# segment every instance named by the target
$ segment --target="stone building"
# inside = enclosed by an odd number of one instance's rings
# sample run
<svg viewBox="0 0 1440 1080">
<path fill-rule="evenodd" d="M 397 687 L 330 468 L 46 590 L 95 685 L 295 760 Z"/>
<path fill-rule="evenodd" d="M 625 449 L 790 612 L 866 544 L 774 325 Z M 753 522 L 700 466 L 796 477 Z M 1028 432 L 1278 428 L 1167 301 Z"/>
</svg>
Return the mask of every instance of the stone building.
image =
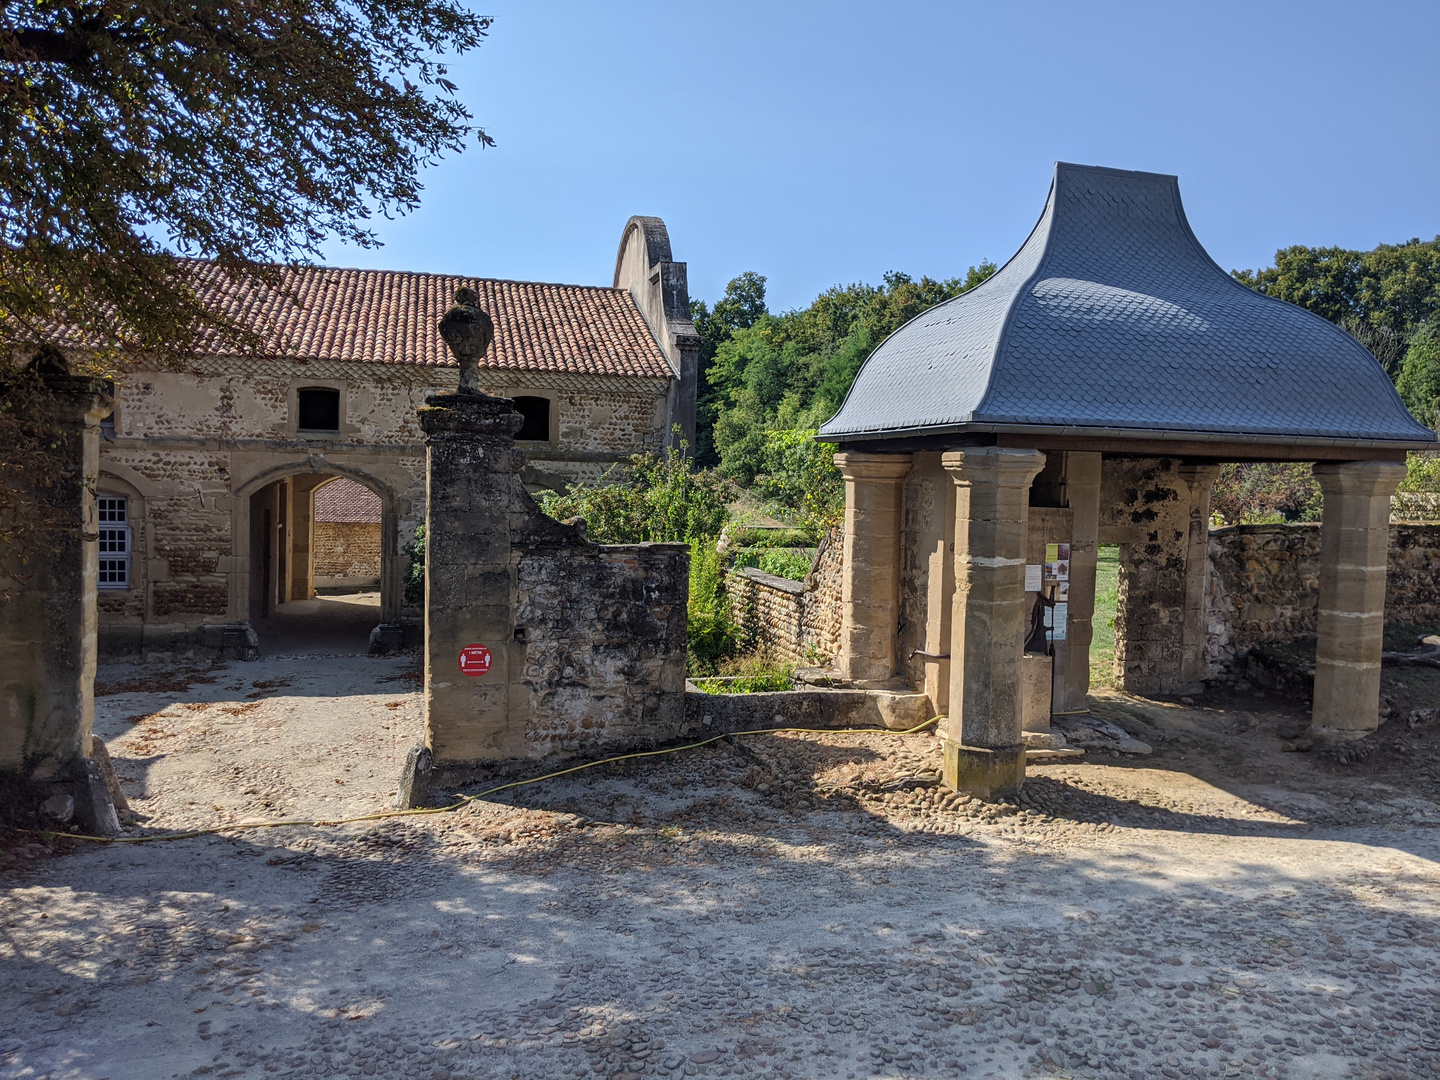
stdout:
<svg viewBox="0 0 1440 1080">
<path fill-rule="evenodd" d="M 1325 497 L 1318 556 L 1317 663 L 1312 731 L 1318 739 L 1354 737 L 1377 726 L 1390 500 L 1409 450 L 1435 447 L 1435 435 L 1412 419 L 1374 357 L 1342 330 L 1305 310 L 1245 289 L 1211 261 L 1187 225 L 1175 177 L 1059 164 L 1041 219 L 1019 251 L 991 280 L 904 325 L 869 357 L 840 411 L 820 429 L 847 481 L 839 668 L 855 683 L 922 683 L 945 722 L 946 781 L 979 792 L 1013 790 L 1023 779 L 1022 690 L 1035 666 L 1048 666 L 1054 712 L 1085 709 L 1098 543 L 1119 543 L 1121 554 L 1116 664 L 1126 689 L 1146 694 L 1183 694 L 1207 674 L 1205 588 L 1211 487 L 1224 461 L 1311 461 Z"/>
<path fill-rule="evenodd" d="M 415 413 L 430 395 L 455 389 L 458 369 L 434 329 L 459 285 L 474 288 L 494 320 L 497 335 L 480 369 L 484 391 L 513 399 L 524 421 L 515 443 L 528 457 L 522 478 L 531 491 L 596 478 L 617 461 L 694 436 L 698 340 L 690 323 L 685 264 L 673 261 L 664 223 L 640 216 L 626 223 L 610 288 L 317 267 L 286 269 L 278 289 L 236 286 L 212 267 L 202 267 L 199 285 L 203 296 L 262 334 L 266 348 L 255 356 L 217 350 L 194 358 L 183 370 L 141 370 L 120 381 L 101 445 L 99 638 L 102 653 L 185 650 L 217 637 L 216 626 L 229 626 L 231 638 L 288 603 L 313 596 L 317 536 L 313 508 L 316 490 L 340 476 L 365 487 L 379 500 L 379 622 L 401 623 L 404 548 L 425 516 L 424 441 Z"/>
<path fill-rule="evenodd" d="M 378 588 L 381 574 L 382 524 L 383 508 L 378 495 L 352 480 L 338 476 L 315 490 L 313 504 L 313 535 L 311 566 L 313 591 L 333 591 Z"/>
</svg>

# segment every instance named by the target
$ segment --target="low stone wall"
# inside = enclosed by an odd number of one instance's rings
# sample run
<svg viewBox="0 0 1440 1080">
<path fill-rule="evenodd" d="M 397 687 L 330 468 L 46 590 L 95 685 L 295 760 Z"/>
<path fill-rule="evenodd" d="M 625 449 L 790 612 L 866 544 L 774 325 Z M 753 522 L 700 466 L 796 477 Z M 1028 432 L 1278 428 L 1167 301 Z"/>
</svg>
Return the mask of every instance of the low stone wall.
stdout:
<svg viewBox="0 0 1440 1080">
<path fill-rule="evenodd" d="M 729 572 L 726 581 L 735 619 L 754 647 L 766 650 L 779 659 L 796 664 L 828 665 L 838 651 L 840 637 L 843 542 L 839 528 L 831 530 L 822 538 L 805 582 L 791 581 L 750 567 Z"/>
<path fill-rule="evenodd" d="M 519 552 L 514 634 L 520 647 L 520 672 L 512 681 L 512 710 L 525 718 L 526 757 L 659 745 L 683 734 L 689 553 L 683 543 L 593 546 L 537 546 Z"/>
<path fill-rule="evenodd" d="M 379 522 L 343 522 L 315 521 L 313 527 L 314 582 L 317 588 L 370 584 L 379 584 L 381 572 L 382 527 Z"/>
<path fill-rule="evenodd" d="M 1211 531 L 1209 543 L 1209 564 L 1206 584 L 1207 660 L 1212 677 L 1219 677 L 1234 669 L 1236 659 L 1258 644 L 1291 640 L 1316 633 L 1320 531 L 1319 524 L 1235 526 Z M 1386 618 L 1388 623 L 1421 624 L 1440 622 L 1440 525 L 1391 525 L 1386 597 Z"/>
</svg>

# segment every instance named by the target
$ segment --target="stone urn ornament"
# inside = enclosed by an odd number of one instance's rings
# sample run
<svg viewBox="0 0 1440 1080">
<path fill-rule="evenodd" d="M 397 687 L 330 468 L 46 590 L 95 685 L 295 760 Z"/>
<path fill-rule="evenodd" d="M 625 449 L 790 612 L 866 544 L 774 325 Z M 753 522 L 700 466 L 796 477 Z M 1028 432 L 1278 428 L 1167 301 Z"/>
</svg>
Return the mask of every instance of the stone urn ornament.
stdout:
<svg viewBox="0 0 1440 1080">
<path fill-rule="evenodd" d="M 494 339 L 494 325 L 488 313 L 480 307 L 478 293 L 467 287 L 460 287 L 454 294 L 454 304 L 439 321 L 438 328 L 443 339 L 460 366 L 459 392 L 481 394 L 478 364 Z"/>
</svg>

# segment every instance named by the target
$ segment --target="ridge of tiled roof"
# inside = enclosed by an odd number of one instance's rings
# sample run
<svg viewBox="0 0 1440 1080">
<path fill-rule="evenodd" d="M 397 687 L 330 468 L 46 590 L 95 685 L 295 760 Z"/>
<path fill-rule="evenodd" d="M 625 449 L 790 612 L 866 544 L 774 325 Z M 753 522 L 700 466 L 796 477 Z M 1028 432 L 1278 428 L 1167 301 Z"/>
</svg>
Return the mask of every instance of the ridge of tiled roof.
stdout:
<svg viewBox="0 0 1440 1080">
<path fill-rule="evenodd" d="M 343 523 L 379 523 L 382 519 L 382 504 L 379 496 L 357 482 L 345 477 L 330 481 L 316 489 L 314 497 L 314 520 L 318 522 Z"/>
<path fill-rule="evenodd" d="M 496 338 L 481 363 L 482 369 L 554 371 L 581 374 L 674 378 L 674 373 L 629 292 L 618 288 L 476 278 L 418 272 L 312 267 L 282 267 L 278 286 L 231 279 L 214 263 L 197 264 L 197 293 L 216 310 L 260 332 L 270 356 L 424 366 L 455 366 L 436 325 L 462 285 L 476 290 L 495 324 Z M 214 355 L 234 354 L 233 347 L 216 346 Z"/>
<path fill-rule="evenodd" d="M 1435 436 L 1410 416 L 1378 361 L 1347 332 L 1306 310 L 1243 287 L 1213 262 L 1189 228 L 1175 176 L 1057 163 L 1049 197 L 1039 221 L 1014 258 L 980 286 L 921 314 L 891 335 L 867 358 L 839 412 L 819 428 L 822 440 L 882 438 L 903 434 L 1015 431 L 1042 428 L 1074 435 L 1173 436 L 1306 442 L 1372 442 L 1408 446 L 1434 445 Z"/>
</svg>

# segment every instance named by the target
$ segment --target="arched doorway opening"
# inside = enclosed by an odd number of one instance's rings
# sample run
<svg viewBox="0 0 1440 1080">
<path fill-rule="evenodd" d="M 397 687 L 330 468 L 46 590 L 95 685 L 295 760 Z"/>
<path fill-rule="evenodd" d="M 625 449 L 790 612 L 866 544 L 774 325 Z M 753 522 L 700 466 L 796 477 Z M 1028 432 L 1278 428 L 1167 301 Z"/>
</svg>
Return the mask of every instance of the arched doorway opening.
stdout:
<svg viewBox="0 0 1440 1080">
<path fill-rule="evenodd" d="M 249 621 L 259 635 L 262 652 L 308 651 L 365 652 L 374 628 L 392 620 L 386 617 L 396 605 L 392 585 L 395 515 L 384 492 L 357 479 L 333 473 L 298 472 L 274 479 L 249 495 Z"/>
</svg>

